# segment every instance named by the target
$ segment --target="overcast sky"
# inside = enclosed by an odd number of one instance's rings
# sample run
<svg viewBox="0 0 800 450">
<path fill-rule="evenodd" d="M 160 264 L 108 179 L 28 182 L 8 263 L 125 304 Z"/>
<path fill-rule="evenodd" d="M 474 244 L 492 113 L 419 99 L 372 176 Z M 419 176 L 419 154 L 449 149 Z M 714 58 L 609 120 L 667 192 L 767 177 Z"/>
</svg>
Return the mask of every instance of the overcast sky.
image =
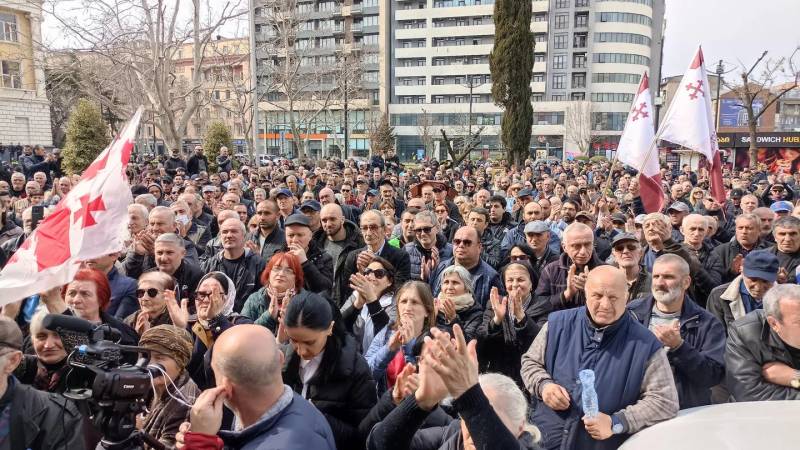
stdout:
<svg viewBox="0 0 800 450">
<path fill-rule="evenodd" d="M 712 71 L 721 58 L 729 70 L 733 64 L 742 62 L 749 67 L 765 49 L 769 51 L 769 57 L 789 56 L 800 43 L 800 27 L 797 22 L 800 17 L 800 0 L 667 0 L 667 20 L 662 77 L 680 75 L 685 71 L 698 44 L 703 46 L 707 68 Z M 800 51 L 795 59 L 800 64 Z"/>
</svg>

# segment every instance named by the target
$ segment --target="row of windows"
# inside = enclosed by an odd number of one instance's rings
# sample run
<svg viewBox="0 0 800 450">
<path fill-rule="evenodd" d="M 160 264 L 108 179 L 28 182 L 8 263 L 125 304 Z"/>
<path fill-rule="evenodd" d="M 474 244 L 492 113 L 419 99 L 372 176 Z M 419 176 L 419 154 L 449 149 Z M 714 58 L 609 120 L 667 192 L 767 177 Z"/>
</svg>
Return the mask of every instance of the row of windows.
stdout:
<svg viewBox="0 0 800 450">
<path fill-rule="evenodd" d="M 465 114 L 441 113 L 430 113 L 425 115 L 421 114 L 391 114 L 389 123 L 393 126 L 416 126 L 426 124 L 432 126 L 458 126 L 467 124 L 468 116 Z M 502 118 L 502 114 L 498 113 L 474 113 L 472 116 L 472 125 L 500 125 Z"/>
<path fill-rule="evenodd" d="M 426 22 L 425 18 L 420 20 L 409 20 L 399 21 L 399 25 L 401 29 L 419 29 L 426 28 Z"/>
<path fill-rule="evenodd" d="M 555 0 L 555 8 L 560 9 L 566 9 L 570 7 L 572 0 Z M 589 0 L 574 0 L 575 7 L 589 7 Z"/>
<path fill-rule="evenodd" d="M 595 102 L 619 102 L 628 103 L 632 102 L 634 98 L 634 94 L 628 93 L 591 93 L 591 100 Z"/>
<path fill-rule="evenodd" d="M 627 112 L 598 112 L 596 113 L 592 113 L 591 119 L 592 123 L 592 129 L 597 129 L 617 131 L 623 131 L 627 118 Z"/>
<path fill-rule="evenodd" d="M 569 14 L 556 14 L 554 22 L 554 29 L 562 29 L 569 28 L 570 18 Z M 588 25 L 589 16 L 587 12 L 575 13 L 574 27 L 587 27 Z"/>
<path fill-rule="evenodd" d="M 431 95 L 431 103 L 436 104 L 470 103 L 470 95 L 460 95 Z M 493 102 L 491 94 L 472 94 L 472 103 L 489 103 Z"/>
<path fill-rule="evenodd" d="M 433 39 L 433 46 L 436 47 L 455 46 L 472 45 L 489 45 L 493 44 L 493 38 L 489 35 L 484 37 L 458 37 L 436 38 Z"/>
<path fill-rule="evenodd" d="M 434 8 L 451 7 L 471 6 L 484 5 L 490 5 L 494 4 L 494 0 L 436 0 L 434 3 Z"/>
<path fill-rule="evenodd" d="M 652 19 L 649 17 L 644 15 L 632 13 L 610 12 L 602 12 L 597 14 L 596 20 L 600 22 L 608 22 L 631 23 L 639 24 L 648 26 L 652 26 Z"/>
<path fill-rule="evenodd" d="M 634 3 L 641 4 L 652 7 L 653 5 L 653 0 L 597 0 L 595 1 L 602 2 L 606 2 L 610 1 L 621 2 Z"/>
<path fill-rule="evenodd" d="M 620 73 L 594 73 L 592 76 L 592 83 L 617 83 L 638 84 L 640 80 L 640 75 L 636 74 Z"/>
<path fill-rule="evenodd" d="M 593 63 L 611 63 L 634 64 L 649 66 L 650 64 L 650 58 L 640 55 L 621 53 L 593 53 Z"/>
<path fill-rule="evenodd" d="M 630 33 L 608 32 L 603 32 L 594 34 L 595 42 L 606 42 L 623 43 L 638 44 L 647 46 L 651 46 L 651 38 L 645 35 Z"/>
<path fill-rule="evenodd" d="M 476 55 L 472 56 L 439 57 L 437 57 L 432 59 L 432 66 L 458 65 L 488 64 L 488 55 Z M 425 58 L 401 58 L 397 60 L 400 67 L 418 67 L 427 65 Z"/>
<path fill-rule="evenodd" d="M 432 76 L 432 85 L 445 85 L 449 84 L 460 85 L 466 85 L 471 84 L 474 86 L 484 84 L 491 83 L 491 74 L 486 74 L 482 75 L 472 75 L 466 78 L 464 75 L 446 76 Z"/>
<path fill-rule="evenodd" d="M 473 25 L 474 26 L 488 24 L 492 24 L 492 16 L 478 16 L 473 18 L 466 17 L 433 19 L 433 27 L 442 27 L 465 26 Z"/>
<path fill-rule="evenodd" d="M 567 69 L 567 54 L 560 54 L 558 55 L 554 55 L 553 59 L 552 68 L 555 69 Z M 572 60 L 572 68 L 576 68 L 578 69 L 586 67 L 586 53 L 574 53 Z"/>
</svg>

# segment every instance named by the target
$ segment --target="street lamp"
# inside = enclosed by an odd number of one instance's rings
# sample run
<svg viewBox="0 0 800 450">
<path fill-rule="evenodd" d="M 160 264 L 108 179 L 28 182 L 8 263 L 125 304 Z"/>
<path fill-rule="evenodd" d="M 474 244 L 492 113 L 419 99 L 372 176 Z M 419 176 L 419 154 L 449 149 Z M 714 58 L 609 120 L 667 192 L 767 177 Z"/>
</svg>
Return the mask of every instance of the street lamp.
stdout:
<svg viewBox="0 0 800 450">
<path fill-rule="evenodd" d="M 722 82 L 721 78 L 724 73 L 724 69 L 723 60 L 719 60 L 718 64 L 716 68 L 717 81 L 716 94 L 715 122 L 715 126 L 719 129 L 719 124 L 720 100 L 720 90 Z"/>
</svg>

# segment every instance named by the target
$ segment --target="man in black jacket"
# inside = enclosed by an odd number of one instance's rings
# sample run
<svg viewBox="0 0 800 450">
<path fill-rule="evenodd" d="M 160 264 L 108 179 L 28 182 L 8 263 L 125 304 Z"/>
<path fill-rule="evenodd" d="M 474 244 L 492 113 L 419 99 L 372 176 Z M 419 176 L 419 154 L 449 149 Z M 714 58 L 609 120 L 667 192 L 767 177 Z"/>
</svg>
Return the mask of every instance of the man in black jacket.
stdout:
<svg viewBox="0 0 800 450">
<path fill-rule="evenodd" d="M 0 447 L 14 450 L 27 448 L 40 449 L 49 449 L 64 448 L 82 450 L 86 448 L 83 433 L 83 418 L 74 403 L 60 395 L 39 391 L 30 386 L 23 385 L 12 374 L 22 360 L 23 335 L 18 326 L 10 318 L 0 317 L 0 416 L 6 419 L 0 421 Z"/>
<path fill-rule="evenodd" d="M 189 300 L 190 309 L 194 311 L 194 303 L 195 291 L 200 280 L 204 274 L 199 265 L 184 258 L 185 254 L 184 239 L 173 233 L 167 233 L 158 237 L 154 245 L 155 266 L 147 271 L 153 271 L 157 270 L 171 276 L 175 279 L 178 290 L 176 298 L 181 299 L 185 298 Z"/>
<path fill-rule="evenodd" d="M 718 273 L 721 283 L 728 283 L 741 273 L 741 269 L 744 258 L 750 251 L 761 249 L 765 247 L 764 243 L 760 240 L 761 224 L 759 217 L 751 213 L 746 213 L 737 217 L 735 221 L 735 235 L 734 240 L 725 243 L 715 248 L 711 255 L 712 260 L 711 267 Z"/>
<path fill-rule="evenodd" d="M 316 293 L 326 293 L 330 291 L 333 285 L 333 259 L 329 254 L 321 250 L 312 240 L 312 235 L 309 218 L 299 212 L 288 217 L 285 223 L 285 229 L 286 249 L 298 258 L 303 270 L 305 288 Z"/>
<path fill-rule="evenodd" d="M 249 249 L 259 254 L 267 262 L 274 254 L 282 249 L 285 243 L 285 238 L 284 231 L 278 226 L 279 214 L 278 206 L 276 201 L 272 199 L 267 199 L 256 205 L 256 215 L 258 218 L 258 229 L 248 234 L 247 239 L 247 245 Z"/>
<path fill-rule="evenodd" d="M 800 400 L 800 286 L 792 284 L 785 284 L 774 287 L 764 296 L 764 310 L 755 310 L 731 324 L 725 357 L 727 377 L 727 386 L 736 401 Z"/>
<path fill-rule="evenodd" d="M 178 166 L 187 169 L 186 163 L 182 157 L 180 149 L 172 149 L 171 155 L 164 163 L 164 168 L 168 175 L 173 177 L 176 175 Z"/>
<path fill-rule="evenodd" d="M 187 173 L 191 176 L 198 174 L 204 171 L 208 171 L 209 166 L 207 157 L 203 154 L 203 150 L 202 146 L 198 145 L 194 148 L 195 153 L 189 158 L 186 164 Z"/>
<path fill-rule="evenodd" d="M 245 247 L 246 226 L 238 219 L 231 218 L 224 221 L 220 226 L 220 237 L 223 249 L 205 262 L 202 266 L 203 272 L 221 271 L 233 281 L 236 288 L 236 296 L 234 306 L 234 312 L 240 312 L 248 296 L 261 287 L 260 277 L 265 267 L 265 262 L 260 256 Z"/>
<path fill-rule="evenodd" d="M 313 236 L 313 242 L 332 257 L 333 265 L 333 300 L 338 307 L 348 298 L 342 294 L 349 285 L 349 278 L 343 278 L 345 271 L 344 267 L 348 256 L 351 252 L 363 246 L 364 242 L 359 228 L 352 222 L 345 220 L 341 206 L 334 203 L 323 206 L 320 213 L 321 228 Z"/>
<path fill-rule="evenodd" d="M 385 239 L 385 219 L 382 213 L 376 210 L 367 210 L 360 216 L 360 227 L 366 246 L 350 252 L 344 265 L 342 276 L 344 286 L 340 286 L 342 295 L 341 299 L 347 299 L 352 292 L 349 283 L 349 279 L 352 274 L 363 271 L 371 261 L 373 255 L 377 255 L 392 263 L 396 270 L 394 277 L 396 285 L 400 286 L 410 278 L 410 257 L 404 250 L 393 247 Z"/>
</svg>

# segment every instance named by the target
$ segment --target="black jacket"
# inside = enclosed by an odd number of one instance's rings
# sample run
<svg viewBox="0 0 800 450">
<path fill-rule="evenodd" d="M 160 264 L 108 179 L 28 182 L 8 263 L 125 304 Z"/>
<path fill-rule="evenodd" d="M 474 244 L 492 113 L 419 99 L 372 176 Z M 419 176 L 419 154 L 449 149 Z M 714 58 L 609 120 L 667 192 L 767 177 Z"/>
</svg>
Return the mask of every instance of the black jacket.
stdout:
<svg viewBox="0 0 800 450">
<path fill-rule="evenodd" d="M 333 432 L 337 447 L 341 449 L 363 449 L 366 436 L 359 432 L 358 426 L 377 401 L 374 381 L 366 361 L 357 350 L 357 344 L 352 337 L 346 334 L 344 340 L 334 336 L 328 338 L 319 368 L 309 381 L 305 397 L 325 416 Z M 302 394 L 303 386 L 299 371 L 301 359 L 289 346 L 283 371 L 283 381 L 296 392 Z"/>
<path fill-rule="evenodd" d="M 127 254 L 123 263 L 123 270 L 128 277 L 136 279 L 143 273 L 151 269 L 156 266 L 154 255 L 140 255 L 131 249 Z M 183 238 L 186 252 L 183 260 L 195 264 L 199 264 L 199 258 L 197 250 L 193 242 L 187 238 Z"/>
<path fill-rule="evenodd" d="M 261 246 L 260 239 L 260 229 L 254 232 L 248 233 L 247 240 L 255 243 L 260 246 L 260 255 L 266 262 L 277 252 L 282 250 L 286 243 L 284 230 L 276 225 L 272 232 L 265 238 L 263 246 Z"/>
<path fill-rule="evenodd" d="M 36 390 L 32 387 L 21 383 L 13 377 L 9 377 L 9 386 L 1 401 L 10 401 L 9 446 L 10 450 L 39 449 L 59 449 L 82 450 L 86 448 L 83 431 L 83 418 L 73 402 L 60 395 Z"/>
<path fill-rule="evenodd" d="M 176 282 L 179 295 L 175 298 L 188 298 L 190 301 L 189 305 L 192 312 L 194 311 L 194 304 L 195 292 L 201 278 L 205 274 L 199 266 L 184 259 L 179 267 L 172 275 Z M 158 271 L 157 266 L 148 270 L 147 272 Z"/>
<path fill-rule="evenodd" d="M 236 288 L 236 297 L 234 307 L 234 312 L 241 312 L 243 306 L 249 295 L 258 290 L 261 286 L 260 277 L 265 268 L 266 264 L 264 260 L 259 255 L 252 252 L 246 248 L 244 254 L 233 273 L 228 273 L 225 269 L 223 250 L 210 258 L 202 265 L 202 272 L 207 273 L 214 271 L 219 271 L 224 273 L 233 281 Z"/>
<path fill-rule="evenodd" d="M 749 251 L 745 249 L 739 244 L 738 240 L 734 238 L 731 242 L 726 242 L 718 246 L 712 251 L 711 256 L 712 262 L 709 263 L 713 271 L 717 273 L 719 283 L 730 283 L 738 274 L 731 271 L 733 259 L 739 254 L 746 256 L 750 251 L 759 250 L 765 248 L 766 244 L 761 240 Z"/>
<path fill-rule="evenodd" d="M 333 289 L 332 290 L 334 303 L 340 307 L 346 300 L 349 295 L 344 295 L 345 290 L 349 291 L 349 277 L 344 279 L 344 269 L 349 253 L 356 249 L 364 246 L 363 238 L 358 227 L 352 222 L 345 220 L 342 225 L 346 231 L 344 240 L 340 243 L 343 248 L 336 261 L 333 261 L 334 273 Z M 313 235 L 312 241 L 323 251 L 328 238 L 324 231 L 320 229 Z"/>
<path fill-rule="evenodd" d="M 312 240 L 306 253 L 307 259 L 302 265 L 304 280 L 304 287 L 310 291 L 328 296 L 333 286 L 333 261 L 332 257 L 317 246 Z"/>
<path fill-rule="evenodd" d="M 164 163 L 164 168 L 167 174 L 173 177 L 175 176 L 179 167 L 181 167 L 186 170 L 187 168 L 186 162 L 181 158 L 169 157 Z"/>
<path fill-rule="evenodd" d="M 408 253 L 404 250 L 396 248 L 384 241 L 383 247 L 378 255 L 391 263 L 395 269 L 394 279 L 397 286 L 401 286 L 410 279 L 410 259 Z M 341 274 L 343 278 L 340 286 L 341 300 L 346 300 L 352 292 L 349 283 L 350 276 L 357 271 L 356 261 L 359 254 L 368 248 L 365 246 L 351 252 L 348 256 Z"/>
<path fill-rule="evenodd" d="M 755 310 L 728 326 L 729 335 L 725 357 L 727 374 L 726 379 L 728 389 L 736 401 L 800 400 L 800 390 L 767 382 L 762 375 L 762 366 L 768 362 L 779 362 L 793 367 L 792 359 L 787 350 L 786 345 L 767 323 L 766 314 L 763 310 Z M 800 370 L 795 365 L 794 370 Z"/>
<path fill-rule="evenodd" d="M 206 155 L 198 156 L 194 154 L 188 158 L 186 165 L 187 173 L 189 176 L 199 174 L 199 172 L 203 170 L 208 171 L 209 167 Z M 201 168 L 201 160 L 204 164 L 203 168 Z"/>
</svg>

